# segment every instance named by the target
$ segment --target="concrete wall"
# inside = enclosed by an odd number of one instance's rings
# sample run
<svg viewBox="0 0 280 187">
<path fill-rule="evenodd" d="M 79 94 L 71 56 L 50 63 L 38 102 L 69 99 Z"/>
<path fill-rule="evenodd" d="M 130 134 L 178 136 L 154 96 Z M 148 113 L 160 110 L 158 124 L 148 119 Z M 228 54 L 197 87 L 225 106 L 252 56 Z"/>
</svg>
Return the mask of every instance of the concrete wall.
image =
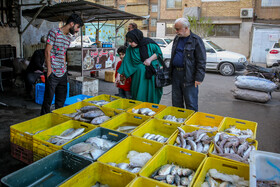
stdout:
<svg viewBox="0 0 280 187">
<path fill-rule="evenodd" d="M 7 27 L 0 27 L 0 45 L 8 45 L 8 44 L 16 47 L 17 51 L 17 56 L 19 56 L 20 52 L 19 38 L 18 29 L 19 28 Z"/>
<path fill-rule="evenodd" d="M 243 22 L 240 27 L 240 34 L 239 38 L 233 38 L 215 37 L 209 37 L 210 40 L 217 44 L 221 47 L 225 49 L 230 51 L 239 53 L 244 55 L 248 58 L 249 55 L 250 43 L 251 32 L 252 22 Z"/>
</svg>

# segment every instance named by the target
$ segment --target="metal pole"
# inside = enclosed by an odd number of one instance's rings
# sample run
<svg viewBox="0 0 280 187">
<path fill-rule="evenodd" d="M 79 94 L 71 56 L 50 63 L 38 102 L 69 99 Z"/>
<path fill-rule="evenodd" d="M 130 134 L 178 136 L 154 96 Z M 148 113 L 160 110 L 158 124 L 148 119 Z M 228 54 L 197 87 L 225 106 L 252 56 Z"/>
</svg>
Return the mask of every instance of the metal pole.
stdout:
<svg viewBox="0 0 280 187">
<path fill-rule="evenodd" d="M 22 6 L 20 6 L 20 10 L 19 13 L 20 13 L 19 17 L 20 21 L 19 19 L 20 23 L 19 28 L 19 33 L 20 47 L 20 57 L 23 58 L 23 51 L 22 36 L 22 32 L 21 34 L 22 26 Z M 22 4 L 22 0 L 21 0 L 20 4 Z"/>
<path fill-rule="evenodd" d="M 80 27 L 81 41 L 81 75 L 83 78 L 83 38 L 82 27 Z M 81 20 L 83 18 L 82 13 L 81 11 Z"/>
</svg>

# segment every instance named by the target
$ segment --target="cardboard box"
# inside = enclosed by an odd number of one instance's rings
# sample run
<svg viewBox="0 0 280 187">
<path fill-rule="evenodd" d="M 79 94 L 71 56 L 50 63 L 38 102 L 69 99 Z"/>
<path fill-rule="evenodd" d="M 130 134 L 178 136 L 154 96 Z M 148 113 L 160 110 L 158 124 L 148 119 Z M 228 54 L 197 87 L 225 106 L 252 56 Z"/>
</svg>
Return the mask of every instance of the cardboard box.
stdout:
<svg viewBox="0 0 280 187">
<path fill-rule="evenodd" d="M 109 70 L 105 71 L 105 81 L 110 82 L 115 82 L 115 70 Z"/>
</svg>

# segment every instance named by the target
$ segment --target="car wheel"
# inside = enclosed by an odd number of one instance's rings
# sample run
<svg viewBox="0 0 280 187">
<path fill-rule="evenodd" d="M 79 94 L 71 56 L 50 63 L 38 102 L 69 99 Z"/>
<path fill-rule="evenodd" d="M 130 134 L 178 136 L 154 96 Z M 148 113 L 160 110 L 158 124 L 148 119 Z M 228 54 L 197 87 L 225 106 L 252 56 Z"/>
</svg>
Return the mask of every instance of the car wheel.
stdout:
<svg viewBox="0 0 280 187">
<path fill-rule="evenodd" d="M 229 76 L 233 75 L 235 71 L 234 66 L 230 63 L 225 63 L 221 64 L 221 65 L 219 69 L 220 73 L 225 76 Z"/>
</svg>

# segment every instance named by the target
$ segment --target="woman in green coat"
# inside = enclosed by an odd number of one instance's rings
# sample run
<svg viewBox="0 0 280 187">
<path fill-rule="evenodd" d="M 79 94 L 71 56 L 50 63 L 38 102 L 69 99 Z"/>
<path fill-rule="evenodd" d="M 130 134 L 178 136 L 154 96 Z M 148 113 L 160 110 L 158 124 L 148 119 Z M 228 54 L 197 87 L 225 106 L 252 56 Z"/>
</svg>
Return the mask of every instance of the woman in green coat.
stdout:
<svg viewBox="0 0 280 187">
<path fill-rule="evenodd" d="M 132 79 L 131 87 L 131 91 L 132 99 L 141 101 L 145 102 L 149 102 L 159 104 L 162 94 L 162 88 L 155 88 L 155 70 L 160 64 L 157 59 L 162 57 L 162 53 L 160 48 L 152 39 L 143 37 L 143 33 L 137 29 L 133 29 L 135 30 L 130 31 L 126 34 L 126 38 L 130 45 L 127 49 L 125 56 L 121 65 L 118 71 L 118 75 L 116 79 L 117 84 L 120 80 L 120 74 L 124 75 L 126 78 L 131 77 Z"/>
</svg>

